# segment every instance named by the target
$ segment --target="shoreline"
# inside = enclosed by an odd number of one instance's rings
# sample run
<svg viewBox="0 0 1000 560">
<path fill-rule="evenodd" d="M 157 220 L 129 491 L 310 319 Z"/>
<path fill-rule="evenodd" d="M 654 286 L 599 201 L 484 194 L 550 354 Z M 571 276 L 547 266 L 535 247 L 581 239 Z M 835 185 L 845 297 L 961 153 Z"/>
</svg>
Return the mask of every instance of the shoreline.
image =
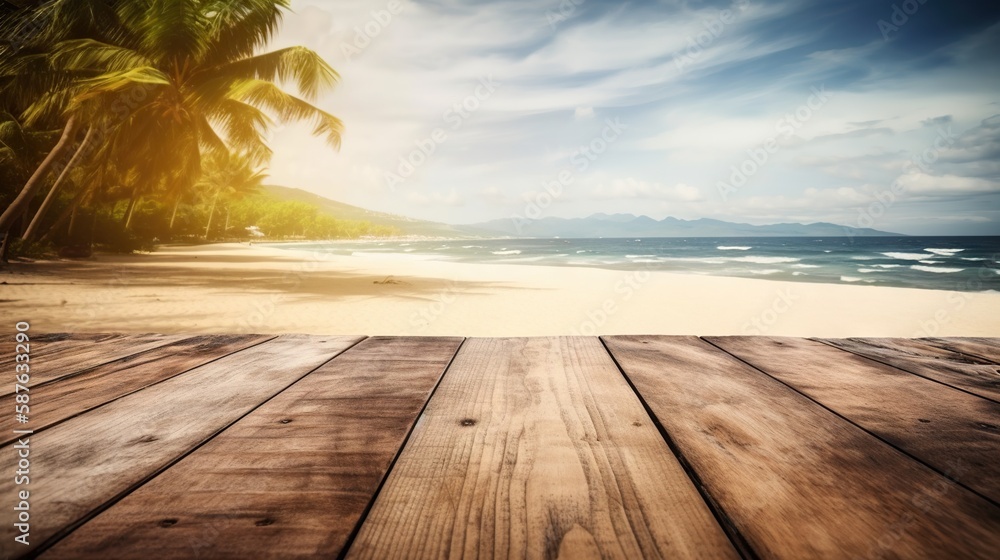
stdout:
<svg viewBox="0 0 1000 560">
<path fill-rule="evenodd" d="M 298 242 L 263 246 L 304 252 L 327 251 L 340 255 L 366 256 L 372 253 L 404 259 L 423 258 L 445 262 L 539 266 L 620 271 L 644 270 L 676 274 L 781 281 L 797 283 L 871 286 L 981 293 L 1000 292 L 1000 270 L 995 265 L 1000 253 L 972 244 L 960 249 L 923 249 L 918 245 L 894 247 L 846 247 L 834 243 L 821 246 L 802 245 L 802 251 L 786 249 L 786 242 L 780 245 L 725 238 L 697 238 L 694 246 L 677 245 L 676 240 L 648 239 L 649 244 L 627 247 L 596 238 L 561 240 L 566 246 L 555 244 L 559 239 L 483 239 L 472 245 L 459 246 L 466 240 L 411 241 L 347 240 L 339 242 Z M 955 245 L 937 238 L 918 238 L 918 242 L 935 244 Z M 726 247 L 714 245 L 720 241 L 739 242 L 740 246 Z M 819 242 L 832 240 L 816 238 Z"/>
<path fill-rule="evenodd" d="M 448 262 L 390 254 L 342 255 L 234 243 L 167 247 L 143 255 L 100 255 L 91 260 L 14 263 L 0 278 L 0 297 L 13 320 L 29 320 L 39 332 L 120 332 L 211 333 L 240 332 L 385 335 L 526 336 L 617 334 L 754 335 L 837 337 L 876 336 L 997 336 L 1000 332 L 1000 293 L 799 282 L 655 271 L 541 265 Z"/>
</svg>

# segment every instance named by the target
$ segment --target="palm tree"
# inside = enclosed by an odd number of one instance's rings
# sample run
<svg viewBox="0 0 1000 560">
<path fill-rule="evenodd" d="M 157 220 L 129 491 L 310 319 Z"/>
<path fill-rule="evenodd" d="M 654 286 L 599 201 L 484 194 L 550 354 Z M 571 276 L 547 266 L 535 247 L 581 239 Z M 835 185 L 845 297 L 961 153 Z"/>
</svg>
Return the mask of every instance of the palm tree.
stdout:
<svg viewBox="0 0 1000 560">
<path fill-rule="evenodd" d="M 92 126 L 87 131 L 79 146 L 75 151 L 72 156 L 59 173 L 42 203 L 36 212 L 28 227 L 23 234 L 23 239 L 28 242 L 33 242 L 40 232 L 41 224 L 47 212 L 56 199 L 61 187 L 66 181 L 70 173 L 79 162 L 91 144 L 95 130 Z"/>
<path fill-rule="evenodd" d="M 113 6 L 120 0 L 52 0 L 36 7 L 33 2 L 22 2 L 18 8 L 6 10 L 0 19 L 0 34 L 12 40 L 0 45 L 0 104 L 6 111 L 21 113 L 41 99 L 51 108 L 68 103 L 73 87 L 84 76 L 77 72 L 60 71 L 48 64 L 46 53 L 60 41 L 76 37 L 113 37 L 121 28 L 113 24 Z M 65 159 L 74 142 L 81 120 L 74 115 L 63 115 L 61 111 L 51 111 L 42 118 L 37 114 L 26 120 L 27 124 L 45 129 L 50 125 L 62 127 L 63 133 L 54 147 L 30 176 L 15 199 L 0 217 L 0 234 L 6 234 L 13 222 L 25 214 L 36 193 L 42 188 L 50 171 Z M 58 189 L 60 182 L 58 178 L 53 188 Z M 61 171 L 68 171 L 68 163 Z M 78 161 L 78 152 L 72 158 Z"/>
<path fill-rule="evenodd" d="M 59 136 L 58 131 L 37 131 L 24 127 L 18 120 L 8 113 L 0 112 L 0 179 L 0 196 L 5 196 L 10 192 L 16 192 L 14 184 L 18 183 L 23 184 L 46 155 L 48 149 Z"/>
<path fill-rule="evenodd" d="M 0 113 L 0 200 L 15 192 L 16 185 L 23 184 L 44 157 L 47 149 L 60 134 L 56 131 L 34 131 L 24 128 L 17 120 L 7 113 Z M 5 261 L 10 242 L 9 236 L 5 236 L 0 248 L 0 261 Z"/>
<path fill-rule="evenodd" d="M 92 157 L 106 162 L 142 153 L 136 166 L 145 182 L 164 184 L 164 195 L 176 202 L 195 185 L 201 170 L 201 153 L 222 154 L 233 151 L 245 154 L 254 163 L 264 163 L 272 154 L 263 138 L 272 121 L 311 120 L 316 134 L 324 137 L 332 147 L 339 147 L 342 121 L 309 102 L 334 86 L 340 76 L 313 51 L 299 46 L 257 54 L 277 29 L 289 0 L 131 0 L 112 3 L 119 31 L 101 39 L 70 39 L 59 42 L 51 51 L 23 62 L 7 80 L 13 84 L 22 78 L 37 91 L 39 78 L 22 74 L 44 62 L 51 72 L 74 79 L 56 84 L 23 111 L 29 122 L 44 121 L 58 115 L 68 116 L 66 140 L 55 147 L 48 159 L 59 159 L 80 126 L 96 127 L 100 147 Z M 0 219 L 0 232 L 8 230 L 17 205 L 27 205 L 39 187 L 30 180 L 17 200 Z M 301 97 L 286 92 L 276 86 L 277 81 L 294 83 Z M 45 163 L 35 173 L 44 176 L 48 170 Z M 78 0 L 55 0 L 62 7 Z"/>
<path fill-rule="evenodd" d="M 228 206 L 232 201 L 258 193 L 267 175 L 260 171 L 254 169 L 252 164 L 247 158 L 237 155 L 217 156 L 206 162 L 206 169 L 199 184 L 203 191 L 211 196 L 211 202 L 208 212 L 208 217 L 204 238 L 208 240 L 217 205 L 221 198 L 227 207 L 227 218 L 223 234 L 228 228 Z"/>
</svg>

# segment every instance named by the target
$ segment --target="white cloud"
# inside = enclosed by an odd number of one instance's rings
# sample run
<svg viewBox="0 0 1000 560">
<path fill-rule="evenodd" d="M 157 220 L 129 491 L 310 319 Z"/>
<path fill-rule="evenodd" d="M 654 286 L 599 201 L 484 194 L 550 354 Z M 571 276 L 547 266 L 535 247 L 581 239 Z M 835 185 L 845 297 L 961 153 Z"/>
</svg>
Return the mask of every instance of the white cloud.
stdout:
<svg viewBox="0 0 1000 560">
<path fill-rule="evenodd" d="M 585 171 L 574 170 L 575 181 L 548 211 L 586 215 L 613 205 L 617 211 L 638 213 L 662 211 L 749 220 L 808 218 L 832 221 L 898 179 L 908 159 L 932 146 L 940 125 L 968 132 L 931 167 L 928 177 L 910 177 L 913 199 L 891 211 L 898 217 L 936 214 L 931 201 L 996 193 L 998 132 L 983 121 L 996 113 L 1000 76 L 966 67 L 982 57 L 975 51 L 996 28 L 944 49 L 941 56 L 956 56 L 956 65 L 910 69 L 904 64 L 878 62 L 886 47 L 881 38 L 859 45 L 808 49 L 820 39 L 814 27 L 782 27 L 790 16 L 818 9 L 805 1 L 754 2 L 680 69 L 674 55 L 688 55 L 691 43 L 719 13 L 717 9 L 691 2 L 602 6 L 590 3 L 553 29 L 546 16 L 558 3 L 529 0 L 407 2 L 358 54 L 344 54 L 389 0 L 298 0 L 273 48 L 300 43 L 318 50 L 344 77 L 337 90 L 317 103 L 343 119 L 347 130 L 339 155 L 310 136 L 308 126 L 290 126 L 275 134 L 271 180 L 371 209 L 442 221 L 471 222 L 502 217 L 570 165 L 571 154 L 599 134 L 605 118 L 618 118 L 630 128 Z M 777 135 L 776 124 L 807 101 L 811 87 L 826 84 L 833 95 L 729 202 L 714 196 L 717 183 L 764 141 Z M 445 127 L 448 138 L 395 193 L 387 189 L 383 175 L 436 127 Z M 501 86 L 454 131 L 444 120 L 444 111 L 474 92 L 480 77 L 492 74 Z"/>
<path fill-rule="evenodd" d="M 1000 193 L 1000 182 L 976 178 L 953 176 L 954 175 L 935 176 L 924 173 L 915 173 L 901 176 L 899 181 L 905 191 L 916 195 L 933 196 L 946 196 L 988 193 Z"/>
</svg>

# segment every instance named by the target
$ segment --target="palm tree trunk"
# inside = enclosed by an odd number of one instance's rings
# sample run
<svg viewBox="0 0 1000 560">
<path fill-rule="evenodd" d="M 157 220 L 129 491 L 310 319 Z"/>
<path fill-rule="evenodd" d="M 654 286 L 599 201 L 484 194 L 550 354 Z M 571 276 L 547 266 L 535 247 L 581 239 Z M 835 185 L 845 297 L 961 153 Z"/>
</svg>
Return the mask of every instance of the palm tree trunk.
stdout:
<svg viewBox="0 0 1000 560">
<path fill-rule="evenodd" d="M 175 199 L 175 202 L 172 213 L 171 218 L 168 229 L 172 232 L 180 203 L 180 195 Z"/>
<path fill-rule="evenodd" d="M 13 236 L 9 231 L 8 233 L 4 234 L 4 238 L 2 244 L 0 247 L 0 265 L 9 262 L 8 257 L 9 248 L 11 240 Z"/>
<path fill-rule="evenodd" d="M 53 203 L 62 184 L 66 179 L 72 169 L 78 162 L 93 135 L 94 127 L 89 127 L 83 140 L 52 186 L 42 204 L 35 214 L 23 236 L 23 239 L 28 242 L 32 242 L 37 237 L 42 220 L 50 207 Z"/>
<path fill-rule="evenodd" d="M 68 206 L 63 211 L 48 230 L 48 232 L 41 237 L 40 241 L 49 241 L 55 233 L 71 216 L 86 195 L 89 189 L 84 188 L 73 198 Z"/>
<path fill-rule="evenodd" d="M 24 216 L 22 215 L 12 228 L 4 236 L 3 242 L 0 246 L 0 263 L 8 262 L 8 255 L 11 244 L 17 235 L 16 232 L 23 228 Z"/>
<path fill-rule="evenodd" d="M 209 234 L 217 202 L 219 194 L 218 195 L 218 191 L 213 198 L 213 201 L 210 209 L 209 214 L 208 220 L 206 228 L 205 239 L 207 242 Z"/>
<path fill-rule="evenodd" d="M 73 234 L 75 230 L 78 214 L 80 204 L 76 204 L 78 205 L 74 205 L 71 213 L 70 218 L 68 229 L 68 238 L 71 239 L 73 238 Z"/>
<path fill-rule="evenodd" d="M 137 204 L 139 196 L 138 195 L 139 188 L 138 185 L 133 189 L 133 191 L 129 201 L 125 214 L 125 219 L 124 228 L 127 232 L 130 228 L 130 227 L 135 208 Z"/>
<path fill-rule="evenodd" d="M 131 227 L 131 223 L 134 215 L 135 210 L 141 197 L 137 197 L 134 203 L 130 203 L 130 207 L 129 207 L 126 219 L 125 226 L 125 230 L 129 231 Z"/>
<path fill-rule="evenodd" d="M 60 159 L 71 145 L 77 131 L 78 125 L 76 117 L 70 117 L 57 144 L 50 152 L 29 179 L 15 199 L 0 217 L 0 232 L 9 232 L 16 218 L 24 214 L 35 195 L 42 186 L 47 175 L 56 161 Z"/>
<path fill-rule="evenodd" d="M 226 216 L 224 228 L 224 236 L 228 235 L 229 226 L 230 220 L 230 209 L 227 204 L 226 212 Z"/>
</svg>

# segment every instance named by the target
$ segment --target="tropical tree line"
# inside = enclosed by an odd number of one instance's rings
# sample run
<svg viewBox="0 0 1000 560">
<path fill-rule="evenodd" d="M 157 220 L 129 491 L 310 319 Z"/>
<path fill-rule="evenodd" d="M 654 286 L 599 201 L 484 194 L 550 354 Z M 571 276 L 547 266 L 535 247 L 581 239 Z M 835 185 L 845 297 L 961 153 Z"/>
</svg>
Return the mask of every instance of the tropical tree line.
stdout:
<svg viewBox="0 0 1000 560">
<path fill-rule="evenodd" d="M 274 220 L 274 235 L 296 235 L 306 231 L 337 231 L 316 213 L 288 214 L 291 225 L 276 218 L 278 203 L 249 202 L 259 190 L 272 152 L 265 140 L 269 127 L 279 122 L 306 120 L 334 150 L 340 146 L 342 121 L 312 103 L 335 85 L 340 77 L 319 55 L 303 46 L 264 51 L 289 7 L 289 0 L 50 0 L 43 2 L 0 0 L 0 232 L 4 237 L 3 252 L 13 245 L 23 249 L 40 242 L 86 249 L 96 243 L 126 250 L 156 240 L 227 237 L 234 227 L 249 228 L 246 218 Z M 250 208 L 268 207 L 254 215 Z"/>
<path fill-rule="evenodd" d="M 258 232 L 268 238 L 333 239 L 344 238 L 353 239 L 363 237 L 386 237 L 400 235 L 401 231 L 394 227 L 374 224 L 368 221 L 337 219 L 323 213 L 319 206 L 297 201 L 283 201 L 264 195 L 240 199 L 220 213 L 221 219 L 211 235 L 223 236 L 224 231 L 228 237 L 243 238 L 254 238 Z"/>
</svg>

